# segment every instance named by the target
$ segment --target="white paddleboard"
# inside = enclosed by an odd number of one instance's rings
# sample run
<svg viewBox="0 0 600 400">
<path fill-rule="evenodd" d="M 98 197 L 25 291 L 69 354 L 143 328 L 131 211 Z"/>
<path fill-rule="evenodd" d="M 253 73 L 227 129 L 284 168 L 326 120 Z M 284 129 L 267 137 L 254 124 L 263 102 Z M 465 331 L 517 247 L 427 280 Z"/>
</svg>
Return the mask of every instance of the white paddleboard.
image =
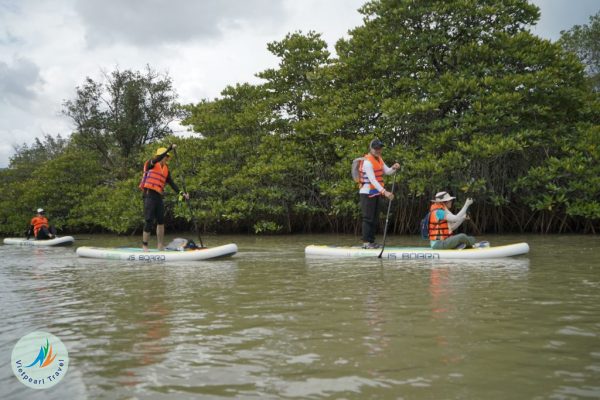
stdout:
<svg viewBox="0 0 600 400">
<path fill-rule="evenodd" d="M 227 244 L 221 246 L 181 251 L 171 250 L 167 250 L 159 251 L 155 249 L 144 251 L 140 248 L 106 248 L 82 246 L 77 248 L 76 252 L 79 257 L 144 262 L 188 261 L 206 260 L 232 256 L 237 252 L 237 244 Z"/>
<path fill-rule="evenodd" d="M 449 259 L 489 259 L 516 256 L 529 253 L 529 245 L 525 242 L 500 246 L 455 250 L 435 250 L 428 247 L 402 247 L 386 246 L 381 257 L 385 259 L 404 260 L 426 260 Z M 310 245 L 305 248 L 305 255 L 308 257 L 330 257 L 343 258 L 378 257 L 382 249 L 363 249 L 362 247 L 340 246 Z"/>
<path fill-rule="evenodd" d="M 52 239 L 45 239 L 41 240 L 21 238 L 5 238 L 3 243 L 9 245 L 32 246 L 65 246 L 70 245 L 74 243 L 74 238 L 71 236 L 65 236 L 61 237 L 56 237 Z"/>
</svg>

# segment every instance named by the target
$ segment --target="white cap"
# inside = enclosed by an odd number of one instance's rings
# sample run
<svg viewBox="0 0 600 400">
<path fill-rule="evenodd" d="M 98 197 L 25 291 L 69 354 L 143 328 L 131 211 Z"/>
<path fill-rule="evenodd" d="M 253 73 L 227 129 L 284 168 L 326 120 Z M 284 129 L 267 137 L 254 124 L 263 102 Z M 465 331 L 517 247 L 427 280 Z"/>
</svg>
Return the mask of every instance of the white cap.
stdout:
<svg viewBox="0 0 600 400">
<path fill-rule="evenodd" d="M 44 209 L 42 208 L 38 208 L 37 211 L 37 213 L 44 213 Z"/>
</svg>

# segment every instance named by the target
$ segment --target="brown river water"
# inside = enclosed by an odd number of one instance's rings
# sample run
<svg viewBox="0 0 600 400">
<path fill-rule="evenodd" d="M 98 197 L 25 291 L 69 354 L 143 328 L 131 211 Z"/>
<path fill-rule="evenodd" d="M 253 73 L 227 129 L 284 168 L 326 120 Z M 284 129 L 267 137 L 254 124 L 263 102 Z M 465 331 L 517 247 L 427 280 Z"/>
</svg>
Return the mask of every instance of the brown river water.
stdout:
<svg viewBox="0 0 600 400">
<path fill-rule="evenodd" d="M 596 236 L 555 236 L 513 235 L 484 237 L 495 245 L 526 241 L 532 249 L 528 256 L 484 261 L 420 261 L 306 259 L 303 248 L 309 244 L 357 244 L 354 236 L 314 235 L 272 236 L 205 236 L 204 243 L 210 246 L 236 242 L 240 250 L 234 257 L 214 261 L 148 264 L 78 258 L 73 250 L 78 246 L 138 246 L 138 237 L 82 236 L 72 248 L 26 248 L 0 244 L 0 360 L 0 399 L 323 399 L 574 399 L 600 398 L 600 238 Z M 20 383 L 11 368 L 11 352 L 19 339 L 32 331 L 46 331 L 61 339 L 68 351 L 69 365 L 64 379 L 50 389 L 33 390 Z M 388 237 L 388 245 L 424 245 L 417 237 Z"/>
</svg>

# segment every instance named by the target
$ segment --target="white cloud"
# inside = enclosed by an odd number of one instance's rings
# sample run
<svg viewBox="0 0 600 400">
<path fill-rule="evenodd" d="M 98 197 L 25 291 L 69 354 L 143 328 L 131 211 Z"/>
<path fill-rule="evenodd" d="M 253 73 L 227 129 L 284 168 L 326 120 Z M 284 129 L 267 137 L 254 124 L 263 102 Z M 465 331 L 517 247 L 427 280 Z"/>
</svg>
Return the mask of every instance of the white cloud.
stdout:
<svg viewBox="0 0 600 400">
<path fill-rule="evenodd" d="M 171 77 L 181 102 L 188 103 L 216 97 L 226 86 L 244 82 L 259 82 L 256 73 L 277 65 L 278 60 L 266 50 L 267 42 L 282 39 L 288 32 L 313 30 L 323 35 L 333 53 L 335 42 L 353 28 L 362 24 L 362 17 L 357 11 L 365 0 L 123 0 L 0 0 L 0 167 L 7 167 L 13 146 L 32 141 L 46 134 L 68 136 L 73 128 L 69 120 L 61 114 L 62 102 L 73 97 L 77 86 L 82 84 L 86 76 L 99 80 L 103 71 L 111 72 L 114 68 L 141 70 L 147 65 L 160 72 L 167 72 Z M 577 0 L 577 6 L 566 0 L 533 0 L 543 11 L 537 34 L 553 39 L 558 38 L 560 29 L 568 29 L 573 25 L 587 23 L 590 15 L 595 14 L 600 6 L 598 0 Z"/>
<path fill-rule="evenodd" d="M 37 94 L 34 87 L 37 83 L 42 83 L 37 65 L 27 59 L 17 59 L 10 65 L 4 62 L 0 61 L 0 103 L 10 106 L 17 107 L 27 107 L 29 102 L 34 99 Z"/>
<path fill-rule="evenodd" d="M 201 1 L 175 0 L 166 1 L 162 0 L 78 0 L 75 5 L 75 9 L 82 19 L 85 29 L 86 40 L 90 46 L 111 45 L 115 43 L 125 43 L 137 46 L 151 47 L 163 44 L 204 40 L 216 41 L 228 30 L 240 28 L 251 25 L 261 27 L 281 25 L 284 21 L 283 9 L 281 1 L 257 0 L 205 0 Z"/>
</svg>

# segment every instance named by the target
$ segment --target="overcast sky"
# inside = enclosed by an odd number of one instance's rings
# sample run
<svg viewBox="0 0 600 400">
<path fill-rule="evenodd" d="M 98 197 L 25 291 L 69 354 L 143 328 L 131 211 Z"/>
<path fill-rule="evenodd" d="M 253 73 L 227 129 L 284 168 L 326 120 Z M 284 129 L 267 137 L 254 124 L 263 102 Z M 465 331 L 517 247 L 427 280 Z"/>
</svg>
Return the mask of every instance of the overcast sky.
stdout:
<svg viewBox="0 0 600 400">
<path fill-rule="evenodd" d="M 15 145 L 31 144 L 35 138 L 46 134 L 68 136 L 73 129 L 69 120 L 60 114 L 63 101 L 74 97 L 76 88 L 88 77 L 100 82 L 102 72 L 118 69 L 143 70 L 146 64 L 159 72 L 169 74 L 182 103 L 195 103 L 204 98 L 214 98 L 228 85 L 245 82 L 259 83 L 254 74 L 277 65 L 278 60 L 267 51 L 266 43 L 283 38 L 288 32 L 313 30 L 322 34 L 331 51 L 337 39 L 347 35 L 348 30 L 362 24 L 361 15 L 356 11 L 366 0 L 67 0 L 0 0 L 0 167 L 7 167 Z M 561 30 L 566 30 L 577 24 L 588 24 L 590 16 L 600 11 L 600 0 L 533 0 L 541 9 L 541 20 L 533 30 L 535 34 L 551 40 L 557 40 Z"/>
</svg>

